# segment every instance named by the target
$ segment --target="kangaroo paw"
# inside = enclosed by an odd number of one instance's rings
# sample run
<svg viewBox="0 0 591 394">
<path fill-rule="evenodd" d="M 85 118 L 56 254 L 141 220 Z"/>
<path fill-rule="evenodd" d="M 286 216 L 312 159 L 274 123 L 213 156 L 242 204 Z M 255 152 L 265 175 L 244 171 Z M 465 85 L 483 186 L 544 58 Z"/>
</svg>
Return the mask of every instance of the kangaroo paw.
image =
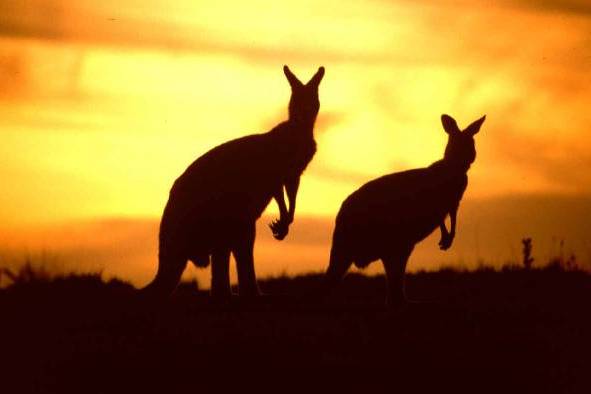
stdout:
<svg viewBox="0 0 591 394">
<path fill-rule="evenodd" d="M 279 219 L 280 220 L 275 220 L 271 223 L 269 225 L 274 237 L 279 240 L 283 240 L 286 236 L 288 234 L 289 228 L 289 224 L 285 221 L 283 221 Z"/>
<path fill-rule="evenodd" d="M 440 241 L 439 242 L 439 246 L 441 250 L 447 250 L 451 247 L 453 239 L 448 233 L 446 236 L 442 236 Z"/>
</svg>

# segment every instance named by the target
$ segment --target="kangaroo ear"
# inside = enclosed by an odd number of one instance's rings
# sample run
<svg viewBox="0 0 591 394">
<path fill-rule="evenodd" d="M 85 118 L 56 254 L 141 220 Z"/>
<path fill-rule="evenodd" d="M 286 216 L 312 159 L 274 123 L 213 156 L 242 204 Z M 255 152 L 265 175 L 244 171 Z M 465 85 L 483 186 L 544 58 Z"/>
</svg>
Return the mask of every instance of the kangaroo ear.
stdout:
<svg viewBox="0 0 591 394">
<path fill-rule="evenodd" d="M 486 118 L 486 114 L 484 116 L 474 122 L 467 127 L 464 131 L 464 133 L 468 133 L 467 134 L 472 136 L 479 132 L 480 129 L 482 125 Z"/>
<path fill-rule="evenodd" d="M 286 77 L 293 91 L 296 87 L 302 87 L 303 85 L 299 80 L 290 70 L 287 65 L 284 65 L 283 70 Z"/>
<path fill-rule="evenodd" d="M 310 80 L 306 85 L 309 86 L 315 86 L 317 87 L 321 81 L 324 75 L 325 71 L 324 67 L 321 66 L 316 73 Z"/>
<path fill-rule="evenodd" d="M 441 117 L 441 121 L 444 129 L 446 133 L 450 134 L 455 134 L 460 132 L 460 131 L 456 122 L 452 117 L 444 113 Z"/>
</svg>

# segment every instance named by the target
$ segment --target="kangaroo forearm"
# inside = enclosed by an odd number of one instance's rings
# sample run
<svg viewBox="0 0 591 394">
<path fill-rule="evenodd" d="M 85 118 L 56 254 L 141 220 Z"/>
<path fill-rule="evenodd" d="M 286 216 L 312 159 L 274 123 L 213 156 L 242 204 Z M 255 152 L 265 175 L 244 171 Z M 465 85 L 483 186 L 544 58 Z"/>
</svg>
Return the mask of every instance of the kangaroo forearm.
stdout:
<svg viewBox="0 0 591 394">
<path fill-rule="evenodd" d="M 445 235 L 447 235 L 449 233 L 446 227 L 445 222 L 445 218 L 440 224 L 439 226 L 442 236 Z"/>
<path fill-rule="evenodd" d="M 457 209 L 459 208 L 455 207 L 450 213 L 450 234 L 453 238 L 455 236 L 456 230 L 456 225 Z"/>
<path fill-rule="evenodd" d="M 290 222 L 293 221 L 295 213 L 297 193 L 299 188 L 300 179 L 301 178 L 297 177 L 286 182 L 285 187 L 288 199 L 289 205 L 289 216 Z"/>
<path fill-rule="evenodd" d="M 288 215 L 289 221 L 290 223 L 294 221 L 295 213 L 295 205 L 296 207 L 295 197 L 292 203 L 291 201 L 290 203 Z"/>
<path fill-rule="evenodd" d="M 280 220 L 284 220 L 288 218 L 288 212 L 284 197 L 283 187 L 280 187 L 274 194 L 274 198 L 276 201 L 279 209 L 280 215 Z"/>
</svg>

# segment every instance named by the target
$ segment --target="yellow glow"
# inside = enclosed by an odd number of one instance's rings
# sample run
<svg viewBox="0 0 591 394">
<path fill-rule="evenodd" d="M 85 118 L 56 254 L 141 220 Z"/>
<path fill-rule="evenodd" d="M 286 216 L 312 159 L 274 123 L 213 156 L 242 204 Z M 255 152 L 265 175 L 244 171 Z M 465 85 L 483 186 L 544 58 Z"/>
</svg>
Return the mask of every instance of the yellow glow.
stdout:
<svg viewBox="0 0 591 394">
<path fill-rule="evenodd" d="M 428 165 L 442 156 L 446 138 L 438 121 L 441 113 L 450 113 L 464 126 L 484 113 L 489 116 L 477 140 L 478 157 L 471 173 L 467 197 L 484 198 L 514 194 L 591 194 L 591 139 L 589 135 L 591 91 L 589 72 L 591 50 L 588 44 L 589 16 L 558 7 L 551 12 L 530 2 L 513 2 L 511 7 L 475 0 L 453 8 L 448 2 L 322 1 L 163 1 L 35 1 L 14 5 L 0 25 L 0 178 L 3 184 L 0 200 L 0 223 L 5 227 L 111 217 L 159 217 L 173 180 L 197 157 L 218 144 L 243 135 L 267 131 L 285 118 L 290 89 L 280 68 L 288 63 L 299 77 L 308 80 L 320 64 L 327 68 L 320 90 L 321 109 L 316 131 L 318 152 L 303 178 L 297 214 L 333 217 L 344 197 L 364 182 L 385 173 Z"/>
</svg>

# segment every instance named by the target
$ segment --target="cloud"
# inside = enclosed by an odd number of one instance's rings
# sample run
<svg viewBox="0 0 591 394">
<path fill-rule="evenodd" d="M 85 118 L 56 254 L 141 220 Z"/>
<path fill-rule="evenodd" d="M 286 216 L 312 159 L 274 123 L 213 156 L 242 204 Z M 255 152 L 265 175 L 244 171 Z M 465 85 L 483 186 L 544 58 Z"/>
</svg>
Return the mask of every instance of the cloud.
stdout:
<svg viewBox="0 0 591 394">
<path fill-rule="evenodd" d="M 63 36 L 65 32 L 66 5 L 64 1 L 54 0 L 43 1 L 41 0 L 35 0 L 24 2 L 12 0 L 0 0 L 0 34 L 4 36 L 19 37 L 33 37 L 40 38 L 57 39 Z"/>
<path fill-rule="evenodd" d="M 11 97 L 25 93 L 29 84 L 29 63 L 25 53 L 21 51 L 13 51 L 7 50 L 0 54 L 0 98 L 5 97 Z"/>
<path fill-rule="evenodd" d="M 321 63 L 344 62 L 376 62 L 392 60 L 392 55 L 375 51 L 344 51 L 325 45 L 304 45 L 297 40 L 277 42 L 273 44 L 265 43 L 258 39 L 237 34 L 233 34 L 230 39 L 221 37 L 217 20 L 205 23 L 198 18 L 193 22 L 179 22 L 181 16 L 179 9 L 167 16 L 168 8 L 158 2 L 146 3 L 139 10 L 130 5 L 109 2 L 99 7 L 90 2 L 75 3 L 63 0 L 33 0 L 26 2 L 7 0 L 0 0 L 0 37 L 41 39 L 70 43 L 141 48 L 153 48 L 171 51 L 189 51 L 203 53 L 231 54 L 252 61 L 276 62 L 317 60 Z M 248 30 L 248 23 L 256 24 L 245 16 L 243 30 Z M 151 6 L 160 7 L 151 10 Z M 233 29 L 227 29 L 227 34 Z"/>
<path fill-rule="evenodd" d="M 533 253 L 538 265 L 561 253 L 567 254 L 574 253 L 583 267 L 590 269 L 591 247 L 588 237 L 588 224 L 591 220 L 591 194 L 575 197 L 556 195 L 526 195 L 477 199 L 463 198 L 458 215 L 458 232 L 452 250 L 443 253 L 437 248 L 438 230 L 418 245 L 411 258 L 410 270 L 435 269 L 443 265 L 453 265 L 459 267 L 475 267 L 482 261 L 498 266 L 509 261 L 519 262 L 521 257 L 520 240 L 527 236 L 534 239 Z M 58 267 L 46 267 L 66 271 L 103 271 L 106 276 L 115 275 L 131 281 L 137 285 L 144 285 L 153 275 L 156 268 L 158 219 L 125 219 L 105 220 L 26 229 L 16 232 L 3 229 L 0 233 L 1 255 L 4 267 L 8 261 L 10 267 L 20 264 L 22 256 L 52 256 Z M 295 274 L 313 271 L 324 271 L 327 266 L 335 217 L 316 217 L 297 215 L 287 238 L 280 242 L 273 238 L 267 225 L 273 218 L 265 214 L 257 223 L 257 240 L 255 247 L 258 275 L 262 277 L 283 273 Z M 209 284 L 209 270 L 196 270 L 189 264 L 187 275 L 196 275 L 202 284 Z M 381 272 L 380 264 L 374 264 L 368 272 Z M 565 241 L 564 249 L 559 248 L 561 239 Z"/>
<path fill-rule="evenodd" d="M 591 175 L 588 170 L 591 166 L 591 154 L 585 143 L 569 142 L 556 143 L 557 136 L 553 133 L 545 133 L 541 136 L 524 135 L 517 132 L 506 131 L 494 138 L 494 146 L 497 154 L 496 160 L 517 168 L 525 169 L 528 173 L 540 176 L 551 186 L 567 192 L 591 193 Z"/>
<path fill-rule="evenodd" d="M 336 182 L 340 182 L 353 185 L 360 185 L 370 180 L 371 180 L 372 176 L 365 173 L 345 170 L 330 167 L 321 165 L 315 165 L 314 170 L 314 175 L 319 177 L 326 181 Z"/>
<path fill-rule="evenodd" d="M 57 130 L 66 131 L 74 131 L 78 132 L 104 130 L 105 128 L 104 124 L 102 124 L 95 120 L 89 120 L 77 119 L 70 116 L 66 116 L 58 114 L 44 113 L 38 113 L 33 117 L 20 111 L 15 111 L 15 113 L 11 115 L 11 124 L 28 130 L 43 131 L 53 131 Z"/>
<path fill-rule="evenodd" d="M 591 15 L 591 4 L 586 0 L 501 0 L 494 3 L 499 7 L 505 6 L 528 10 L 543 12 L 560 12 L 572 14 L 577 14 L 585 16 Z M 489 7 L 492 2 L 481 0 L 429 0 L 418 2 L 407 0 L 407 2 L 421 6 L 427 5 L 431 7 L 455 9 L 457 13 L 461 13 L 463 10 Z M 385 0 L 385 3 L 393 5 L 399 4 L 399 1 Z"/>
<path fill-rule="evenodd" d="M 508 0 L 507 3 L 520 7 L 545 12 L 559 12 L 575 14 L 586 16 L 591 16 L 591 3 L 586 0 Z"/>
<path fill-rule="evenodd" d="M 545 179 L 546 184 L 565 191 L 575 185 L 582 190 L 589 190 L 587 140 L 589 78 L 581 78 L 589 67 L 588 26 L 573 15 L 591 7 L 580 1 L 540 1 L 469 2 L 445 1 L 362 3 L 349 2 L 327 13 L 326 4 L 318 1 L 319 10 L 305 20 L 298 17 L 250 19 L 246 8 L 219 11 L 220 15 L 228 13 L 229 19 L 211 18 L 192 13 L 182 14 L 176 6 L 160 1 L 133 2 L 108 0 L 102 2 L 54 0 L 0 1 L 0 95 L 21 95 L 25 98 L 18 108 L 3 103 L 5 130 L 16 124 L 17 128 L 79 130 L 111 129 L 124 136 L 128 130 L 152 129 L 161 118 L 180 119 L 166 127 L 168 133 L 181 133 L 185 128 L 209 143 L 226 136 L 206 137 L 206 127 L 195 127 L 199 117 L 225 117 L 236 108 L 252 113 L 255 127 L 260 119 L 234 81 L 250 82 L 264 70 L 260 65 L 239 63 L 310 61 L 328 66 L 330 81 L 323 82 L 321 112 L 317 123 L 319 150 L 307 173 L 317 176 L 316 184 L 340 184 L 337 196 L 391 169 L 425 164 L 440 157 L 444 138 L 436 119 L 445 111 L 464 121 L 488 112 L 487 131 L 478 139 L 479 158 L 476 165 L 501 175 L 522 171 Z M 521 179 L 513 175 L 509 185 L 490 182 L 491 177 L 472 178 L 484 193 L 504 193 L 520 185 Z M 40 176 L 20 178 L 13 190 L 36 189 Z M 114 161 L 122 151 L 105 143 L 102 164 Z M 169 145 L 169 155 L 158 156 L 164 169 L 179 156 L 179 148 Z M 31 167 L 45 175 L 44 169 L 23 153 L 15 165 Z M 135 209 L 109 188 L 116 210 Z M 70 168 L 61 182 L 78 195 L 83 188 L 71 181 Z M 45 202 L 37 190 L 27 202 L 45 212 Z M 559 127 L 569 127 L 571 138 L 548 139 Z M 288 2 L 277 7 L 283 16 L 302 7 Z M 98 169 L 85 162 L 63 161 L 82 171 Z M 283 103 L 279 113 L 263 126 L 269 127 L 286 118 Z M 501 126 L 491 127 L 499 119 L 506 119 L 508 134 L 502 134 Z M 51 152 L 60 157 L 74 157 L 65 143 L 66 150 Z M 87 195 L 98 195 L 104 191 L 89 183 Z M 123 181 L 121 168 L 106 184 Z M 79 105 L 81 96 L 96 98 L 90 105 Z M 196 1 L 191 11 L 212 8 Z M 324 212 L 330 212 L 332 200 L 325 197 Z M 350 154 L 363 147 L 367 158 Z M 24 192 L 12 200 L 25 205 Z M 550 14 L 561 9 L 570 14 L 557 17 Z M 127 171 L 138 171 L 137 167 L 122 162 Z M 34 146 L 25 137 L 19 142 L 21 146 Z M 152 150 L 143 140 L 135 146 Z M 191 51 L 190 56 L 176 55 L 176 51 Z M 484 160 L 486 148 L 495 154 Z M 193 86 L 206 93 L 193 95 Z M 228 80 L 225 71 L 237 71 Z M 320 200 L 314 195 L 307 207 Z M 581 136 L 580 142 L 574 143 L 573 134 Z M 194 72 L 207 76 L 191 79 Z M 97 180 L 107 178 L 96 171 Z M 145 209 L 142 214 L 157 211 Z"/>
</svg>

